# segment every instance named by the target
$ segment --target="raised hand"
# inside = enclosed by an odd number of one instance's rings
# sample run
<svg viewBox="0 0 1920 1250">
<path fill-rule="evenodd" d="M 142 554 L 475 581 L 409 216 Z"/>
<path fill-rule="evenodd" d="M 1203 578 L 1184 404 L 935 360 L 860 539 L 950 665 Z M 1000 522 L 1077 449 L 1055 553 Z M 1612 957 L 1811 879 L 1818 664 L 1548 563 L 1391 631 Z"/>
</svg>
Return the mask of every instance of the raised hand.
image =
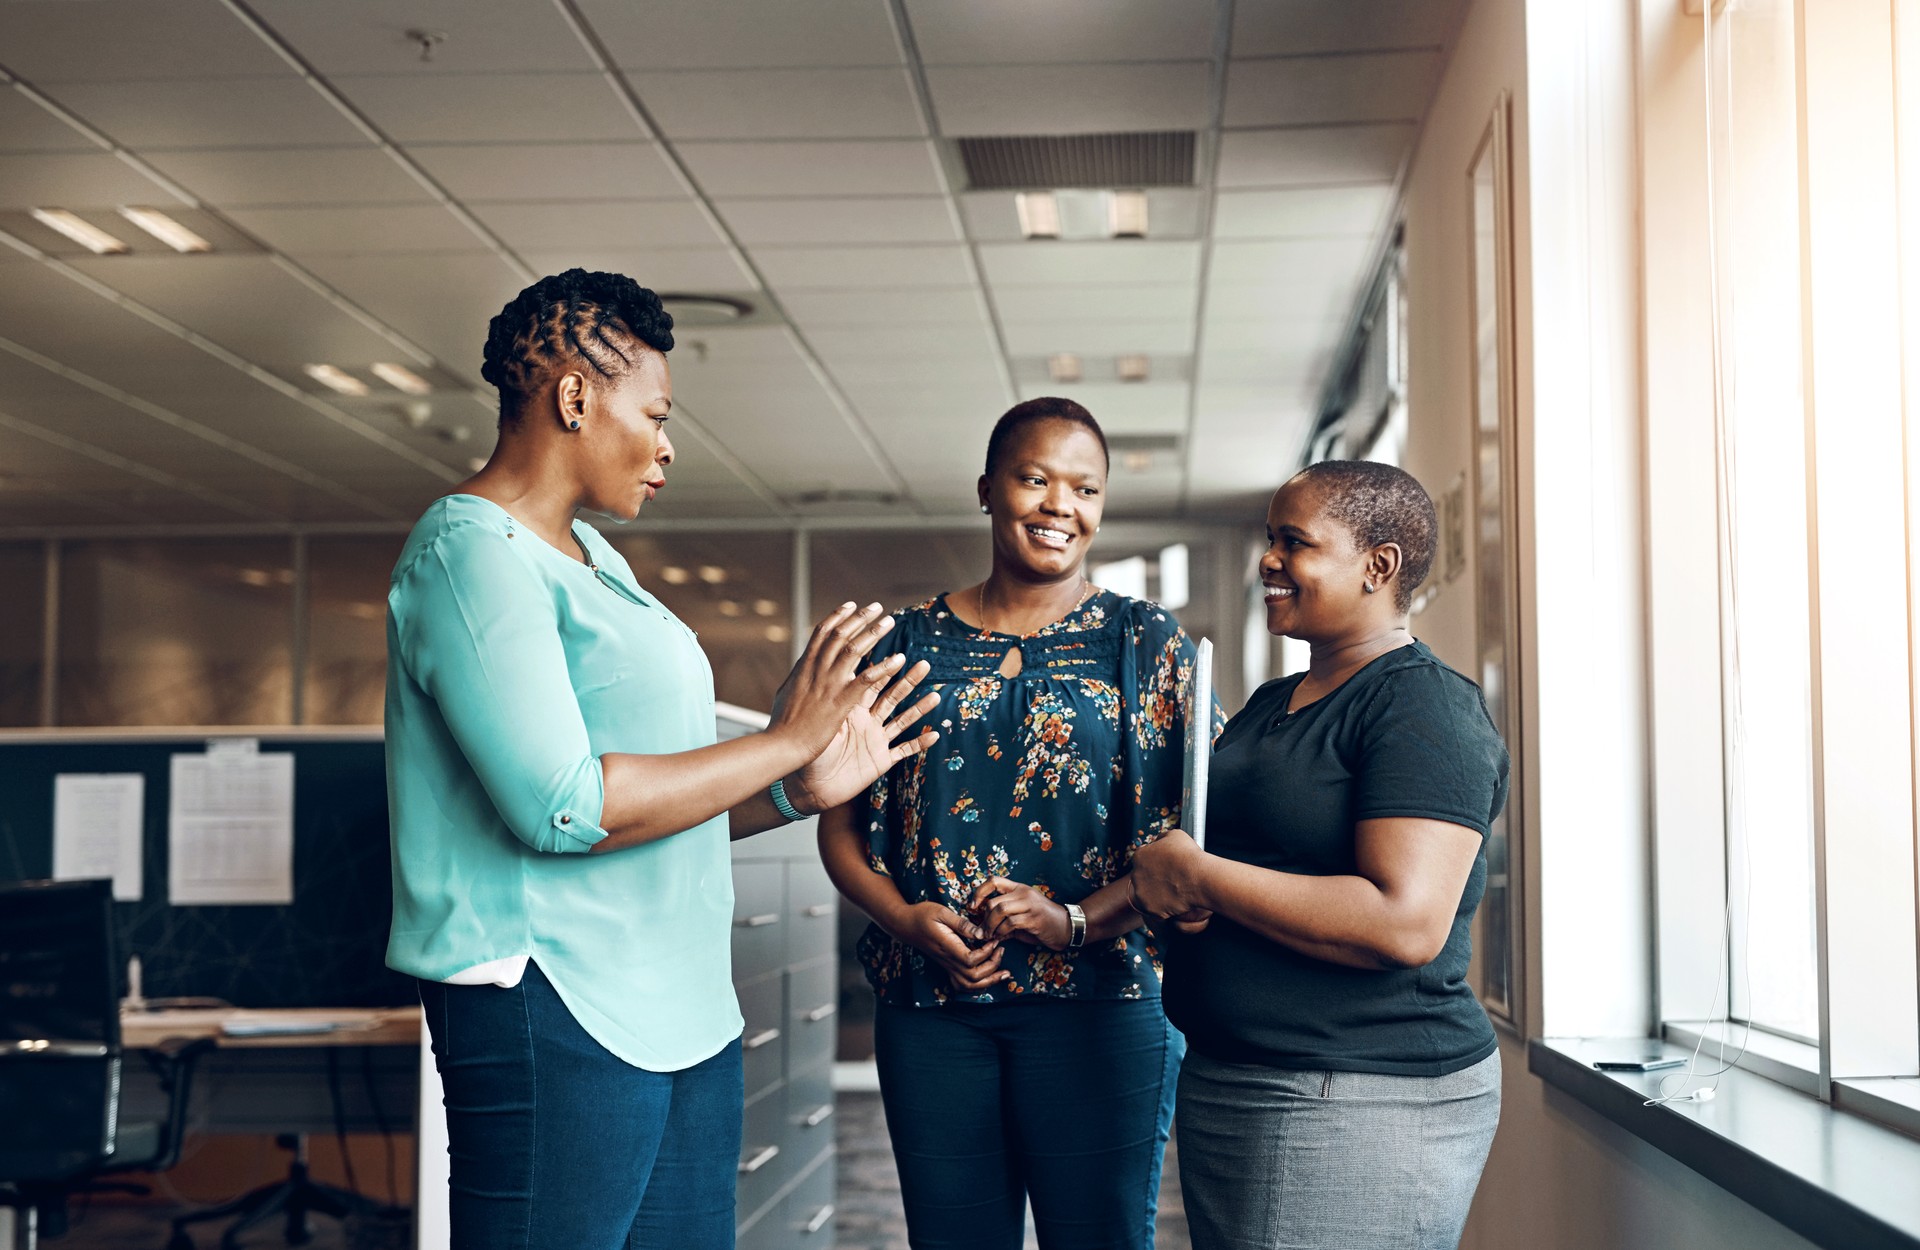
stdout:
<svg viewBox="0 0 1920 1250">
<path fill-rule="evenodd" d="M 847 602 L 824 618 L 812 632 L 803 653 L 776 694 L 769 732 L 793 737 L 811 758 L 824 751 L 854 709 L 872 706 L 879 688 L 904 666 L 905 657 L 899 654 L 859 672 L 860 661 L 894 625 L 877 602 L 862 610 Z"/>
<path fill-rule="evenodd" d="M 788 794 L 805 809 L 820 811 L 837 806 L 857 796 L 896 763 L 926 750 L 939 736 L 930 726 L 904 741 L 896 741 L 938 704 L 938 693 L 928 693 L 903 710 L 895 712 L 930 669 L 926 661 L 918 662 L 882 694 L 873 686 L 866 698 L 850 710 L 827 746 L 788 782 Z"/>
<path fill-rule="evenodd" d="M 1071 939 L 1071 923 L 1065 908 L 1032 886 L 995 875 L 981 884 L 970 899 L 969 909 L 987 938 L 1001 941 L 1013 939 L 1059 951 L 1066 949 Z"/>
</svg>

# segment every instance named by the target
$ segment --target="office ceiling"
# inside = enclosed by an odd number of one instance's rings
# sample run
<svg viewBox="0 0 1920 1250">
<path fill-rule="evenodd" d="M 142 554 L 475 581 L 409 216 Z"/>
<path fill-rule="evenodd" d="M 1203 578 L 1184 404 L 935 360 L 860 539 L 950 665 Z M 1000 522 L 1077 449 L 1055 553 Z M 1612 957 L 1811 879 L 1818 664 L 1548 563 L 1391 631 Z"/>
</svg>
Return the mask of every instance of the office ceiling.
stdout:
<svg viewBox="0 0 1920 1250">
<path fill-rule="evenodd" d="M 1113 434 L 1144 439 L 1116 468 L 1110 506 L 1130 515 L 1236 515 L 1289 467 L 1393 209 L 1394 193 L 1466 0 L 405 0 L 0 0 L 0 531 L 42 526 L 405 521 L 491 447 L 492 403 L 477 373 L 486 320 L 528 280 L 570 265 L 620 269 L 658 290 L 731 296 L 754 308 L 740 325 L 681 327 L 673 356 L 681 454 L 656 515 L 692 519 L 963 512 L 990 421 L 1016 399 L 1062 392 L 1085 402 Z M 1194 185 L 1154 188 L 1145 239 L 1023 240 L 1011 191 L 969 191 L 958 138 L 1197 131 Z M 177 255 L 119 215 L 122 206 L 158 207 L 214 244 L 208 254 Z M 34 209 L 67 208 L 127 243 L 126 255 L 94 255 L 29 216 Z M 434 387 L 420 400 L 372 378 L 375 361 L 402 364 Z M 368 382 L 366 397 L 336 395 L 302 370 L 330 363 Z M 1051 382 L 1047 357 L 1080 354 L 1083 383 Z M 1115 380 L 1120 354 L 1148 356 L 1149 381 Z"/>
</svg>

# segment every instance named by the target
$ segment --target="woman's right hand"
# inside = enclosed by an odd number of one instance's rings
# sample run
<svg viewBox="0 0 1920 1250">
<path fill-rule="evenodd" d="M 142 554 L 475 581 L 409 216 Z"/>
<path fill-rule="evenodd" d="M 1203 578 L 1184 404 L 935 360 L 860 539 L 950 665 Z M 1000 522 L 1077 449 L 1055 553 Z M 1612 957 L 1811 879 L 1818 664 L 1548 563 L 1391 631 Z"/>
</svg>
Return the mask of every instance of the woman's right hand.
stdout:
<svg viewBox="0 0 1920 1250">
<path fill-rule="evenodd" d="M 827 747 L 852 710 L 873 700 L 879 688 L 904 666 L 906 656 L 899 654 L 859 672 L 860 661 L 894 625 L 877 602 L 861 610 L 847 602 L 818 622 L 805 649 L 776 694 L 768 732 L 793 738 L 811 760 Z"/>
<path fill-rule="evenodd" d="M 940 903 L 928 901 L 909 906 L 894 927 L 893 936 L 934 960 L 949 974 L 956 992 L 969 995 L 981 993 L 1010 978 L 1010 974 L 999 967 L 1004 948 L 1000 942 L 986 939 L 982 930 L 970 920 Z"/>
</svg>

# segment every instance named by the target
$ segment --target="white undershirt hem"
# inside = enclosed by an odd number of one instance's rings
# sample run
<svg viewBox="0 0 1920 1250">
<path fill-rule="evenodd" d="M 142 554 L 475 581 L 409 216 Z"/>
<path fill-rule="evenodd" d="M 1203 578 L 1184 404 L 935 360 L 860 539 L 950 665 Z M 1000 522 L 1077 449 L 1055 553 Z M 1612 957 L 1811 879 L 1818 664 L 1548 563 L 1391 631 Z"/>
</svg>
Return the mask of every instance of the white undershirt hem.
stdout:
<svg viewBox="0 0 1920 1250">
<path fill-rule="evenodd" d="M 485 962 L 458 972 L 444 979 L 442 983 L 454 985 L 491 985 L 503 988 L 515 988 L 523 979 L 529 959 L 528 955 L 518 955 Z"/>
</svg>

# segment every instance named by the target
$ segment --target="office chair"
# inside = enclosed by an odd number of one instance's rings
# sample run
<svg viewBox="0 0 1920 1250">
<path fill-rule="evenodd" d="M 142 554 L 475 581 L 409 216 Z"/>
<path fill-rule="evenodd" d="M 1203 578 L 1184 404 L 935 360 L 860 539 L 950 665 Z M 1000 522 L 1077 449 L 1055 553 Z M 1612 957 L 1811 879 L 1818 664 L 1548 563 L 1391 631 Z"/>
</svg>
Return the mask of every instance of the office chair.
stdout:
<svg viewBox="0 0 1920 1250">
<path fill-rule="evenodd" d="M 100 1181 L 101 1177 L 132 1171 L 164 1171 L 177 1161 L 184 1132 L 194 1061 L 214 1044 L 206 1039 L 147 1053 L 168 1097 L 165 1121 L 123 1121 L 118 1114 L 122 1057 L 115 932 L 108 881 L 32 882 L 0 885 L 0 1125 L 0 1204 L 20 1211 L 19 1243 L 32 1250 L 41 1232 L 56 1238 L 66 1230 L 68 1198 L 74 1193 L 113 1190 L 145 1192 L 142 1186 Z"/>
</svg>

